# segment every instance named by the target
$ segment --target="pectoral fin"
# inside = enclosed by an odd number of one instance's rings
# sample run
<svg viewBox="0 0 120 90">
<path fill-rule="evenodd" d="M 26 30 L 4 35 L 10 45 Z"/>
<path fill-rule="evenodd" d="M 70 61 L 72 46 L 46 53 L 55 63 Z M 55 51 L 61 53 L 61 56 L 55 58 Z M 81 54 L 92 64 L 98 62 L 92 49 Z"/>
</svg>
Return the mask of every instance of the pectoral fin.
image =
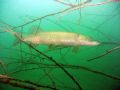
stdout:
<svg viewBox="0 0 120 90">
<path fill-rule="evenodd" d="M 74 46 L 72 50 L 72 52 L 77 53 L 79 51 L 79 47 L 81 46 Z"/>
<path fill-rule="evenodd" d="M 52 45 L 52 44 L 48 46 L 48 51 L 54 50 L 58 50 L 62 49 L 67 48 L 66 46 L 56 45 Z"/>
<path fill-rule="evenodd" d="M 50 44 L 52 45 L 48 45 L 48 49 L 51 50 L 57 49 L 61 47 L 61 46 Z"/>
<path fill-rule="evenodd" d="M 55 47 L 57 46 L 50 44 L 52 45 L 48 45 L 48 48 L 49 50 L 57 48 Z"/>
</svg>

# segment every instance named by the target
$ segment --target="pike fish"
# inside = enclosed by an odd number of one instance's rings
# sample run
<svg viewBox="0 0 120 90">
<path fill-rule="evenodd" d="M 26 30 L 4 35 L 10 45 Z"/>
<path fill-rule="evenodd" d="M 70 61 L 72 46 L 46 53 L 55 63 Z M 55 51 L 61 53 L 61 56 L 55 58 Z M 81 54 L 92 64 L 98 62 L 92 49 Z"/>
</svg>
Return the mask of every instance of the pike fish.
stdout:
<svg viewBox="0 0 120 90">
<path fill-rule="evenodd" d="M 23 41 L 32 43 L 33 44 L 38 45 L 42 44 L 49 45 L 53 45 L 58 46 L 56 45 L 67 46 L 94 46 L 99 45 L 99 42 L 91 40 L 90 39 L 89 37 L 76 33 L 70 32 L 60 31 L 62 32 L 58 31 L 59 32 L 55 31 L 47 31 L 45 32 L 40 32 L 36 34 L 34 34 L 28 35 L 23 37 Z"/>
</svg>

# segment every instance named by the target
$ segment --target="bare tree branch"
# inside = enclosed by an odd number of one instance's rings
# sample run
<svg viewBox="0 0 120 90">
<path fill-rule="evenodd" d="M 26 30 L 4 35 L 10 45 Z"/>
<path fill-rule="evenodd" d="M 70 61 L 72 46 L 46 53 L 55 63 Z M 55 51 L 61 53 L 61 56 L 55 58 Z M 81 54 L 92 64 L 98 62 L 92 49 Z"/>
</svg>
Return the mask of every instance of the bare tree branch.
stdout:
<svg viewBox="0 0 120 90">
<path fill-rule="evenodd" d="M 1 60 L 0 59 L 0 64 L 4 72 L 5 75 L 7 72 L 6 64 Z"/>
<path fill-rule="evenodd" d="M 71 7 L 75 5 L 67 3 L 66 3 L 60 0 L 53 0 L 55 1 L 68 6 L 72 6 Z"/>
<path fill-rule="evenodd" d="M 20 41 L 24 43 L 31 48 L 37 52 L 41 55 L 42 55 L 52 62 L 54 63 L 62 69 L 66 74 L 69 78 L 71 78 L 72 81 L 78 86 L 79 90 L 83 90 L 82 89 L 79 83 L 67 70 L 55 60 L 51 57 L 45 54 L 37 49 L 31 45 L 27 43 L 15 32 L 11 30 L 3 30 L 10 33 L 20 40 Z"/>
<path fill-rule="evenodd" d="M 2 83 L 10 85 L 14 87 L 18 87 L 30 90 L 41 90 L 41 88 L 48 88 L 53 90 L 57 90 L 58 89 L 48 86 L 41 85 L 31 82 L 32 81 L 21 80 L 10 77 L 9 77 L 5 75 L 0 74 L 0 83 Z"/>
<path fill-rule="evenodd" d="M 95 70 L 84 66 L 78 65 L 73 65 L 69 64 L 69 65 L 64 64 L 60 64 L 65 68 L 76 69 L 80 69 L 88 71 L 92 73 L 93 73 L 107 77 L 115 80 L 120 80 L 120 77 L 114 76 L 109 74 L 103 73 L 105 72 Z M 34 70 L 44 68 L 60 68 L 56 65 L 52 64 L 42 64 L 38 67 L 32 68 L 23 69 L 21 70 L 17 70 L 11 73 L 10 74 L 10 75 L 16 73 L 22 72 L 30 70 Z"/>
<path fill-rule="evenodd" d="M 88 60 L 86 61 L 92 61 L 98 59 L 111 53 L 112 52 L 120 49 L 120 46 L 118 46 L 116 47 L 111 49 L 105 52 L 100 55 L 98 55 L 98 56 Z"/>
<path fill-rule="evenodd" d="M 120 0 L 109 0 L 95 4 L 88 4 L 88 2 L 92 1 L 90 0 L 86 0 L 86 1 L 80 4 L 72 6 L 72 7 L 62 10 L 61 11 L 50 14 L 40 17 L 28 22 L 18 26 L 14 27 L 13 26 L 11 30 L 5 30 L 5 32 L 9 32 L 16 37 L 22 42 L 24 43 L 38 53 L 43 56 L 47 59 L 54 63 L 55 65 L 64 71 L 69 78 L 71 78 L 72 81 L 78 86 L 79 90 L 83 90 L 82 89 L 78 81 L 65 69 L 64 65 L 59 64 L 56 60 L 53 59 L 53 57 L 51 57 L 42 52 L 35 48 L 31 45 L 23 41 L 23 40 L 17 33 L 12 31 L 12 30 L 16 30 L 14 29 L 25 26 L 33 22 L 46 18 L 50 16 L 53 16 L 58 14 L 62 14 L 64 15 L 76 10 L 78 10 L 78 9 L 90 6 L 97 6 L 113 2 L 119 2 Z M 37 85 L 33 85 L 31 86 L 18 83 L 17 82 L 24 82 L 24 83 L 27 81 L 20 81 L 16 79 L 11 78 L 3 75 L 0 75 L 0 82 L 3 83 L 10 84 L 10 85 L 22 87 L 27 89 L 38 90 L 38 86 Z M 88 71 L 102 75 L 103 75 L 110 78 L 120 80 L 118 77 L 111 76 L 111 75 L 100 72 L 94 70 L 88 69 L 90 68 L 80 67 Z M 109 50 L 101 55 L 98 56 L 87 61 L 89 61 L 94 60 L 104 56 L 114 51 L 119 49 L 120 47 L 120 46 L 114 48 L 110 50 Z M 59 2 L 64 4 L 69 5 L 69 4 L 62 2 L 59 0 Z M 55 88 L 51 88 L 54 90 L 55 90 Z M 15 82 L 13 82 L 14 80 Z M 31 84 L 33 84 L 32 82 Z"/>
<path fill-rule="evenodd" d="M 119 2 L 120 0 L 109 0 L 95 4 L 86 4 L 88 3 L 92 0 L 88 0 L 86 1 L 81 4 L 79 4 L 73 7 L 68 8 L 61 11 L 49 14 L 46 15 L 35 19 L 26 23 L 23 24 L 12 28 L 12 30 L 16 29 L 17 28 L 22 27 L 36 21 L 41 20 L 45 18 L 59 14 L 66 13 L 68 13 L 75 10 L 79 10 L 78 9 L 90 6 L 97 6 L 109 3 L 114 2 Z"/>
</svg>

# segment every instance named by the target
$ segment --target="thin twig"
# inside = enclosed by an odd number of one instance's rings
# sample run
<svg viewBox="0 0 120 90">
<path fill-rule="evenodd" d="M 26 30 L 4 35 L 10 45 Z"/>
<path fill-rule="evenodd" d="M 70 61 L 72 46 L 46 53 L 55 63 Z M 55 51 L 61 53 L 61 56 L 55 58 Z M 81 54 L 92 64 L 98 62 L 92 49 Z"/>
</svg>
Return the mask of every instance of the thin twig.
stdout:
<svg viewBox="0 0 120 90">
<path fill-rule="evenodd" d="M 116 47 L 111 49 L 107 51 L 100 55 L 98 55 L 98 56 L 88 60 L 86 61 L 92 61 L 102 57 L 107 55 L 114 51 L 119 50 L 120 48 L 120 46 L 118 46 Z"/>
<path fill-rule="evenodd" d="M 64 5 L 71 6 L 71 7 L 75 6 L 75 5 L 63 2 L 64 1 L 58 0 L 53 0 L 60 3 Z"/>
<path fill-rule="evenodd" d="M 2 68 L 4 72 L 5 75 L 7 72 L 6 64 L 2 61 L 4 60 L 0 60 L 0 65 Z"/>
</svg>

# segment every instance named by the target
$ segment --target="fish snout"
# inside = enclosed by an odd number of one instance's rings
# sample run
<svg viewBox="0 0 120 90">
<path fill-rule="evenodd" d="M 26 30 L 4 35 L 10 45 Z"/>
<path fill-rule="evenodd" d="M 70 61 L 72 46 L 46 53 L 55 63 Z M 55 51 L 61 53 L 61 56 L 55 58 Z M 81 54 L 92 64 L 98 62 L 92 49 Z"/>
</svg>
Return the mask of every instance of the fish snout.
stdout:
<svg viewBox="0 0 120 90">
<path fill-rule="evenodd" d="M 91 46 L 95 46 L 101 44 L 99 42 L 95 41 L 87 41 L 83 40 L 79 42 L 81 45 Z"/>
<path fill-rule="evenodd" d="M 92 41 L 88 43 L 89 45 L 94 46 L 101 44 L 100 43 L 96 41 Z"/>
</svg>

